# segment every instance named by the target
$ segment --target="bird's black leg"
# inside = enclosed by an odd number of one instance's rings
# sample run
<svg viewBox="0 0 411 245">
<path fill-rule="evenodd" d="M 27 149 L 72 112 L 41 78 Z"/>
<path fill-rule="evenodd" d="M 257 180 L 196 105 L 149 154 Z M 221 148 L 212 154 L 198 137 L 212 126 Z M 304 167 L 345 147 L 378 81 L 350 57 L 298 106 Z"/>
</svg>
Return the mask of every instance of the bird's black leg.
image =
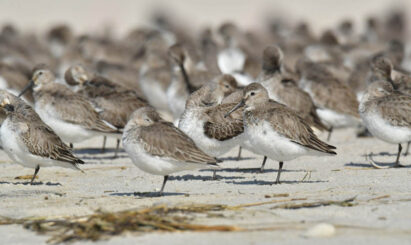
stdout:
<svg viewBox="0 0 411 245">
<path fill-rule="evenodd" d="M 402 155 L 407 156 L 409 152 L 410 144 L 411 142 L 407 142 L 407 145 L 405 153 Z"/>
<path fill-rule="evenodd" d="M 276 180 L 275 184 L 280 184 L 280 177 L 283 165 L 283 162 L 279 162 L 279 167 Z"/>
<path fill-rule="evenodd" d="M 400 164 L 399 159 L 401 154 L 402 148 L 401 144 L 398 144 L 398 151 L 394 167 L 404 167 Z"/>
<path fill-rule="evenodd" d="M 243 147 L 239 146 L 239 151 L 238 152 L 237 159 L 235 160 L 239 161 L 241 158 L 242 148 Z"/>
<path fill-rule="evenodd" d="M 39 171 L 40 167 L 38 165 L 35 169 L 35 171 L 30 183 L 30 185 L 33 185 L 33 183 Z"/>
<path fill-rule="evenodd" d="M 327 141 L 330 141 L 331 136 L 333 129 L 333 127 L 330 127 L 327 138 Z"/>
<path fill-rule="evenodd" d="M 163 191 L 164 189 L 169 176 L 167 175 L 165 175 L 164 178 L 163 183 L 161 189 L 159 193 L 160 196 L 163 195 Z"/>
<path fill-rule="evenodd" d="M 103 143 L 101 151 L 101 153 L 104 153 L 105 151 L 106 142 L 107 138 L 106 136 L 103 136 Z"/>
<path fill-rule="evenodd" d="M 117 158 L 118 152 L 119 151 L 120 139 L 117 139 L 117 142 L 115 151 L 114 158 Z"/>
<path fill-rule="evenodd" d="M 264 167 L 267 160 L 267 156 L 264 156 L 264 158 L 260 169 L 260 173 L 263 173 L 264 171 Z"/>
<path fill-rule="evenodd" d="M 216 172 L 218 171 L 214 170 L 213 169 L 213 173 L 212 180 L 217 180 L 217 176 Z"/>
</svg>

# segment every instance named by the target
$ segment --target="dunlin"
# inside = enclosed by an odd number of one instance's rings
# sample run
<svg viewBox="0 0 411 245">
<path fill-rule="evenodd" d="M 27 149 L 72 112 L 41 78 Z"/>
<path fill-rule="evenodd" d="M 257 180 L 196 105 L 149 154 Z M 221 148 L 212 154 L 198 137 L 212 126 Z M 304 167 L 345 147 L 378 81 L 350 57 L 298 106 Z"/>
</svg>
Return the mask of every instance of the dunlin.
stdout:
<svg viewBox="0 0 411 245">
<path fill-rule="evenodd" d="M 131 117 L 125 128 L 122 139 L 124 147 L 136 166 L 140 169 L 151 174 L 164 176 L 164 180 L 159 194 L 162 194 L 169 175 L 176 172 L 204 168 L 218 168 L 216 159 L 208 155 L 199 149 L 194 142 L 187 135 L 177 128 L 171 123 L 164 121 L 154 109 L 149 107 L 143 107 L 134 112 Z"/>
<path fill-rule="evenodd" d="M 355 93 L 347 86 L 332 75 L 326 68 L 319 64 L 310 61 L 298 60 L 296 67 L 297 71 L 300 75 L 299 86 L 310 95 L 314 103 L 317 108 L 316 111 L 324 124 L 330 128 L 329 138 L 333 128 L 337 128 L 355 126 L 359 125 L 360 121 L 360 117 L 358 113 L 358 102 Z"/>
<path fill-rule="evenodd" d="M 365 125 L 372 135 L 386 142 L 394 144 L 398 144 L 398 151 L 394 167 L 401 167 L 399 160 L 402 149 L 401 144 L 411 141 L 411 96 L 393 90 L 392 84 L 386 81 L 376 81 L 371 84 L 362 99 L 359 107 L 359 111 Z M 384 168 L 388 166 L 381 166 L 372 159 L 370 154 L 370 159 L 373 166 L 377 168 Z"/>
<path fill-rule="evenodd" d="M 326 130 L 328 129 L 321 121 L 316 111 L 316 108 L 309 94 L 298 87 L 296 82 L 292 79 L 287 77 L 287 73 L 283 71 L 283 66 L 282 62 L 283 58 L 283 54 L 280 48 L 276 46 L 269 46 L 263 50 L 263 60 L 262 71 L 259 77 L 261 83 L 267 90 L 270 98 L 289 107 L 297 112 L 299 116 L 306 120 L 310 125 L 320 130 Z"/>
<path fill-rule="evenodd" d="M 100 117 L 104 120 L 120 130 L 124 128 L 131 114 L 137 109 L 149 105 L 146 101 L 138 96 L 136 92 L 114 83 L 103 77 L 97 76 L 91 77 L 82 65 L 74 65 L 67 70 L 65 74 L 65 79 L 68 84 L 75 87 L 75 90 L 80 94 L 84 96 L 92 102 L 94 106 L 98 108 Z M 117 145 L 115 155 L 116 158 L 118 150 L 121 137 L 121 134 L 117 134 Z"/>
<path fill-rule="evenodd" d="M 64 85 L 54 82 L 55 78 L 53 73 L 46 69 L 41 69 L 34 72 L 31 82 L 25 88 L 20 95 L 24 94 L 28 88 L 33 87 L 35 103 L 35 109 L 43 121 L 48 125 L 61 137 L 63 141 L 71 143 L 76 143 L 95 136 L 102 135 L 112 136 L 119 133 L 118 129 L 103 120 L 89 101 L 84 97 L 74 92 Z"/>
<path fill-rule="evenodd" d="M 174 62 L 175 66 L 173 70 L 173 77 L 170 85 L 167 91 L 167 97 L 169 104 L 170 110 L 172 111 L 174 119 L 179 119 L 183 112 L 185 107 L 186 101 L 189 95 L 206 83 L 212 80 L 216 75 L 211 72 L 207 70 L 203 63 L 195 64 L 188 53 L 186 49 L 180 44 L 175 44 L 169 48 L 168 52 L 170 59 Z"/>
<path fill-rule="evenodd" d="M 224 118 L 224 115 L 236 104 L 230 103 L 221 103 L 224 97 L 236 90 L 236 86 L 235 79 L 229 75 L 222 75 L 214 81 L 207 84 L 192 94 L 187 101 L 185 110 L 179 122 L 179 128 L 190 137 L 191 137 L 199 148 L 208 154 L 217 157 L 227 152 L 232 148 L 238 145 L 241 141 L 240 136 L 243 131 L 242 112 L 231 113 L 230 117 Z"/>
<path fill-rule="evenodd" d="M 21 99 L 3 90 L 0 90 L 1 109 L 4 110 L 7 116 L 0 129 L 0 139 L 2 143 L 3 149 L 13 161 L 25 167 L 34 168 L 35 171 L 30 183 L 33 184 L 35 178 L 41 167 L 49 167 L 58 166 L 67 168 L 78 169 L 77 164 L 83 164 L 84 162 L 72 154 L 71 150 L 58 136 L 52 129 L 43 122 L 35 111 Z"/>
<path fill-rule="evenodd" d="M 253 83 L 244 88 L 242 100 L 226 114 L 226 117 L 240 108 L 244 107 L 244 135 L 250 142 L 254 152 L 257 152 L 279 162 L 279 168 L 275 184 L 280 184 L 280 177 L 284 161 L 288 161 L 304 155 L 336 155 L 334 151 L 335 147 L 321 141 L 314 133 L 307 122 L 297 115 L 295 111 L 281 104 L 269 99 L 268 92 L 261 84 Z"/>
</svg>

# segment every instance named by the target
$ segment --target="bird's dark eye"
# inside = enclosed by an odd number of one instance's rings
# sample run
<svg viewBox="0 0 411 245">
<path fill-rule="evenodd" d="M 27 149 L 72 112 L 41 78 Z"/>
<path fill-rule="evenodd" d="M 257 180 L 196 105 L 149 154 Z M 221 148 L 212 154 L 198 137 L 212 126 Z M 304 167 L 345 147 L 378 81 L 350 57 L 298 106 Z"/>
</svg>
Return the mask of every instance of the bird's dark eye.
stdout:
<svg viewBox="0 0 411 245">
<path fill-rule="evenodd" d="M 226 83 L 225 88 L 229 88 L 229 84 L 228 86 Z"/>
<path fill-rule="evenodd" d="M 255 92 L 251 92 L 250 95 L 253 96 L 255 95 Z"/>
</svg>

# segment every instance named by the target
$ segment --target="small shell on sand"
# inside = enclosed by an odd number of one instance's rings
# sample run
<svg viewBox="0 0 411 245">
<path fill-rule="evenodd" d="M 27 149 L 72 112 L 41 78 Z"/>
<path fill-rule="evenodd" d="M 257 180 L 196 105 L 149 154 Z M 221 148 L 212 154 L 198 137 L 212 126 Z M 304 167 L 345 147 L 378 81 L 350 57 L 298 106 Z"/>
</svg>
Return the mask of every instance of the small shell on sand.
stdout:
<svg viewBox="0 0 411 245">
<path fill-rule="evenodd" d="M 331 224 L 325 223 L 320 223 L 307 230 L 303 235 L 305 237 L 330 237 L 334 235 L 335 235 L 336 231 L 335 227 Z"/>
</svg>

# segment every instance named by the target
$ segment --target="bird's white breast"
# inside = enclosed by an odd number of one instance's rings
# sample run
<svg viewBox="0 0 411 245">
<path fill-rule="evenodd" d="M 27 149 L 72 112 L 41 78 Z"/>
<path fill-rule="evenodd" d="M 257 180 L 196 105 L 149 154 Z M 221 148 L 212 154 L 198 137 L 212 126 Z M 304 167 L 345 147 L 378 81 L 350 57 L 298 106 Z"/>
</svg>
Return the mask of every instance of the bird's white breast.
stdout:
<svg viewBox="0 0 411 245">
<path fill-rule="evenodd" d="M 298 144 L 293 142 L 289 139 L 279 134 L 275 131 L 267 121 L 261 121 L 256 124 L 245 126 L 245 133 L 247 138 L 250 142 L 249 147 L 252 147 L 252 151 L 268 156 L 271 159 L 278 161 L 288 161 L 296 158 L 303 155 L 317 155 L 316 152 L 310 150 Z"/>
<path fill-rule="evenodd" d="M 97 133 L 86 129 L 79 125 L 74 124 L 66 122 L 58 118 L 58 115 L 55 109 L 52 105 L 48 104 L 41 106 L 37 103 L 35 105 L 35 109 L 38 114 L 43 121 L 52 128 L 59 137 L 64 141 L 68 143 L 73 143 L 80 142 L 84 140 L 88 139 L 97 135 Z"/>
<path fill-rule="evenodd" d="M 179 124 L 179 128 L 192 139 L 195 143 L 201 150 L 209 155 L 216 157 L 220 156 L 227 152 L 234 147 L 238 145 L 241 141 L 241 137 L 238 136 L 224 141 L 220 141 L 209 137 L 205 135 L 204 130 L 204 122 L 201 118 L 201 110 L 191 109 L 186 109 L 186 110 L 180 120 Z"/>
<path fill-rule="evenodd" d="M 246 57 L 242 51 L 236 48 L 229 48 L 222 50 L 218 55 L 218 60 L 217 58 L 218 65 L 222 73 L 230 74 L 237 71 L 242 71 L 244 66 Z"/>
<path fill-rule="evenodd" d="M 123 136 L 123 145 L 125 150 L 128 154 L 132 160 L 133 164 L 137 166 L 141 170 L 151 174 L 165 176 L 177 172 L 187 170 L 195 169 L 203 167 L 207 167 L 204 165 L 191 163 L 179 162 L 171 159 L 167 159 L 162 157 L 150 155 L 150 154 L 146 152 L 141 144 L 135 142 L 131 142 L 127 140 Z"/>
<path fill-rule="evenodd" d="M 9 157 L 15 162 L 23 166 L 31 168 L 36 168 L 37 166 L 44 167 L 50 167 L 57 166 L 75 169 L 77 169 L 73 164 L 66 162 L 59 161 L 53 160 L 49 158 L 35 155 L 30 153 L 24 142 L 20 139 L 18 131 L 13 131 L 9 119 L 6 119 L 2 125 L 0 129 L 0 138 L 2 142 L 3 148 Z"/>
<path fill-rule="evenodd" d="M 411 141 L 411 130 L 407 127 L 392 126 L 386 121 L 376 112 L 368 112 L 368 111 L 360 114 L 364 122 L 364 124 L 371 133 L 374 136 L 384 141 L 395 144 L 408 142 Z"/>
<path fill-rule="evenodd" d="M 339 113 L 335 111 L 329 109 L 321 108 L 317 108 L 316 111 L 318 115 L 325 125 L 329 126 L 333 126 L 331 127 L 337 128 L 353 126 L 360 124 L 359 120 L 352 116 L 347 114 Z"/>
</svg>

